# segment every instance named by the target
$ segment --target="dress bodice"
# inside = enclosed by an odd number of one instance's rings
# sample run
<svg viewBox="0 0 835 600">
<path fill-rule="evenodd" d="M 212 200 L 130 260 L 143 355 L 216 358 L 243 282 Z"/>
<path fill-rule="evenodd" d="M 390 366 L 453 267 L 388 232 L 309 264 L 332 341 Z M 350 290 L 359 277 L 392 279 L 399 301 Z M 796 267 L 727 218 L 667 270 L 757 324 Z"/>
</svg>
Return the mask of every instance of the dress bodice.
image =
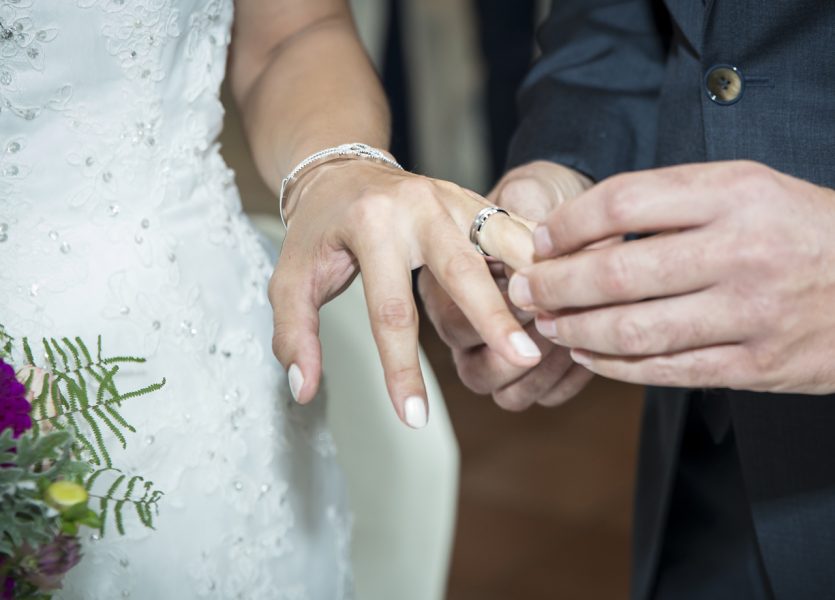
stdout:
<svg viewBox="0 0 835 600">
<path fill-rule="evenodd" d="M 207 250 L 201 243 L 237 250 L 248 282 L 240 294 L 242 306 L 266 303 L 265 283 L 271 269 L 242 210 L 233 175 L 221 158 L 216 140 L 224 119 L 219 90 L 224 74 L 234 10 L 233 0 L 0 0 L 0 255 L 11 264 L 25 264 L 29 280 L 21 285 L 19 275 L 0 271 L 0 281 L 12 276 L 11 296 L 0 293 L 0 304 L 10 307 L 28 303 L 40 305 L 39 296 L 81 284 L 91 272 L 90 257 L 112 252 L 117 243 L 122 266 L 135 277 L 141 272 L 132 265 L 143 266 L 146 277 L 138 286 L 149 286 L 147 278 L 179 280 L 182 263 L 189 251 L 198 262 Z"/>
<path fill-rule="evenodd" d="M 219 98 L 233 13 L 233 0 L 0 0 L 0 165 L 0 215 L 32 202 L 49 203 L 55 211 L 83 206 L 94 214 L 120 210 L 123 204 L 166 203 L 189 192 L 176 184 L 181 177 L 213 153 L 212 142 L 221 129 L 223 110 Z M 60 190 L 55 190 L 54 182 L 61 181 Z"/>
</svg>

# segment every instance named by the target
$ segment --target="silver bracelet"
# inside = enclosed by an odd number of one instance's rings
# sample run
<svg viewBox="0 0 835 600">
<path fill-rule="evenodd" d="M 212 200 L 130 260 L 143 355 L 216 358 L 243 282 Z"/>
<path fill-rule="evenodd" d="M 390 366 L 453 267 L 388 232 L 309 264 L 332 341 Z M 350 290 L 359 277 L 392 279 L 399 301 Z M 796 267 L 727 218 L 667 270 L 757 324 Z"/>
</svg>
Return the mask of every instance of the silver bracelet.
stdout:
<svg viewBox="0 0 835 600">
<path fill-rule="evenodd" d="M 279 210 L 281 221 L 286 230 L 288 226 L 284 208 L 286 193 L 291 183 L 308 169 L 330 161 L 348 158 L 371 160 L 379 162 L 400 170 L 404 169 L 401 165 L 387 156 L 380 150 L 362 143 L 349 143 L 323 150 L 309 156 L 299 163 L 282 181 L 279 196 Z"/>
</svg>

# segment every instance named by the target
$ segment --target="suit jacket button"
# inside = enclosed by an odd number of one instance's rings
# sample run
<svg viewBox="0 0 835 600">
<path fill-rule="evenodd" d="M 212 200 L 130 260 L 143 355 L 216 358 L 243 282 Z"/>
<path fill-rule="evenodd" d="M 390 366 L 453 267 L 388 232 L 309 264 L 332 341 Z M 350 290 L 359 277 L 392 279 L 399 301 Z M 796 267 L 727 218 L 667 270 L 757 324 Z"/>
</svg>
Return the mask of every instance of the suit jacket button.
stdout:
<svg viewBox="0 0 835 600">
<path fill-rule="evenodd" d="M 729 65 L 718 65 L 709 69 L 704 78 L 704 83 L 708 97 L 714 102 L 721 105 L 729 105 L 738 101 L 741 97 L 744 90 L 744 79 L 740 70 L 733 66 Z"/>
</svg>

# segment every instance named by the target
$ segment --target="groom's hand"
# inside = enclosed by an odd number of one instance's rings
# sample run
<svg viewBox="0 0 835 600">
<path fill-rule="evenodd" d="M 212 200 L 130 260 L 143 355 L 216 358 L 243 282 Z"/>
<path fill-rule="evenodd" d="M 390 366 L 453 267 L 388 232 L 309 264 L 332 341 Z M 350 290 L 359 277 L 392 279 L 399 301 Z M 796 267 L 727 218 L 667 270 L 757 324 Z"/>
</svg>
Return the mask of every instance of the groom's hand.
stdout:
<svg viewBox="0 0 835 600">
<path fill-rule="evenodd" d="M 554 257 L 518 272 L 510 282 L 510 296 L 519 307 L 552 313 L 555 318 L 538 317 L 537 330 L 558 343 L 576 349 L 574 359 L 601 375 L 636 383 L 693 387 L 725 387 L 775 392 L 828 393 L 835 389 L 835 192 L 752 163 L 740 161 L 676 167 L 614 177 L 555 210 L 536 234 L 538 256 Z M 659 234 L 597 250 L 581 250 L 597 240 L 630 232 Z"/>
<path fill-rule="evenodd" d="M 553 344 L 537 333 L 534 327 L 532 314 L 517 310 L 515 315 L 543 353 L 542 363 L 532 368 L 512 365 L 487 346 L 457 305 L 444 291 L 430 272 L 424 268 L 419 277 L 419 289 L 428 315 L 443 341 L 451 348 L 459 376 L 465 385 L 477 393 L 492 394 L 498 405 L 509 410 L 523 410 L 536 403 L 547 406 L 553 406 L 568 400 L 582 390 L 593 375 L 572 360 L 567 349 Z M 548 213 L 568 199 L 579 194 L 592 184 L 589 180 L 575 171 L 554 163 L 535 162 L 510 171 L 487 198 L 493 203 L 534 221 L 542 221 Z M 498 286 L 506 296 L 507 280 L 504 264 L 496 262 L 490 265 Z"/>
</svg>

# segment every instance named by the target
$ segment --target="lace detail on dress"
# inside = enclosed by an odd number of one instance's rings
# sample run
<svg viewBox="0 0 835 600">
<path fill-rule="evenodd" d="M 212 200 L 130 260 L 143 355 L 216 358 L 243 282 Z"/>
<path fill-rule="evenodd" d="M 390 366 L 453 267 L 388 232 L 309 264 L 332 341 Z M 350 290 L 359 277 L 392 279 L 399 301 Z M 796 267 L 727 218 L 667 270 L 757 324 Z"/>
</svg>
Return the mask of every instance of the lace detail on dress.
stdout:
<svg viewBox="0 0 835 600">
<path fill-rule="evenodd" d="M 44 71 L 46 48 L 57 36 L 59 31 L 56 27 L 37 25 L 30 13 L 34 0 L 0 0 L 0 111 L 5 110 L 25 120 L 33 120 L 49 105 L 66 97 L 67 90 L 62 87 L 52 98 L 41 104 L 36 103 L 28 104 L 14 98 L 22 91 L 20 74 L 32 70 L 40 72 Z"/>
<path fill-rule="evenodd" d="M 143 380 L 168 378 L 162 393 L 124 405 L 124 415 L 137 429 L 119 460 L 127 473 L 146 473 L 165 494 L 155 532 L 127 519 L 127 537 L 91 535 L 85 542 L 85 558 L 59 597 L 67 599 L 158 598 L 336 599 L 351 598 L 350 525 L 332 437 L 325 426 L 322 401 L 304 408 L 292 402 L 284 374 L 270 352 L 272 320 L 265 290 L 272 270 L 269 255 L 242 210 L 232 171 L 224 164 L 215 141 L 224 117 L 219 95 L 233 15 L 233 0 L 0 0 L 0 251 L 0 302 L 3 322 L 13 336 L 79 335 L 87 340 L 102 332 L 108 351 L 142 353 L 150 361 L 133 367 Z"/>
</svg>

